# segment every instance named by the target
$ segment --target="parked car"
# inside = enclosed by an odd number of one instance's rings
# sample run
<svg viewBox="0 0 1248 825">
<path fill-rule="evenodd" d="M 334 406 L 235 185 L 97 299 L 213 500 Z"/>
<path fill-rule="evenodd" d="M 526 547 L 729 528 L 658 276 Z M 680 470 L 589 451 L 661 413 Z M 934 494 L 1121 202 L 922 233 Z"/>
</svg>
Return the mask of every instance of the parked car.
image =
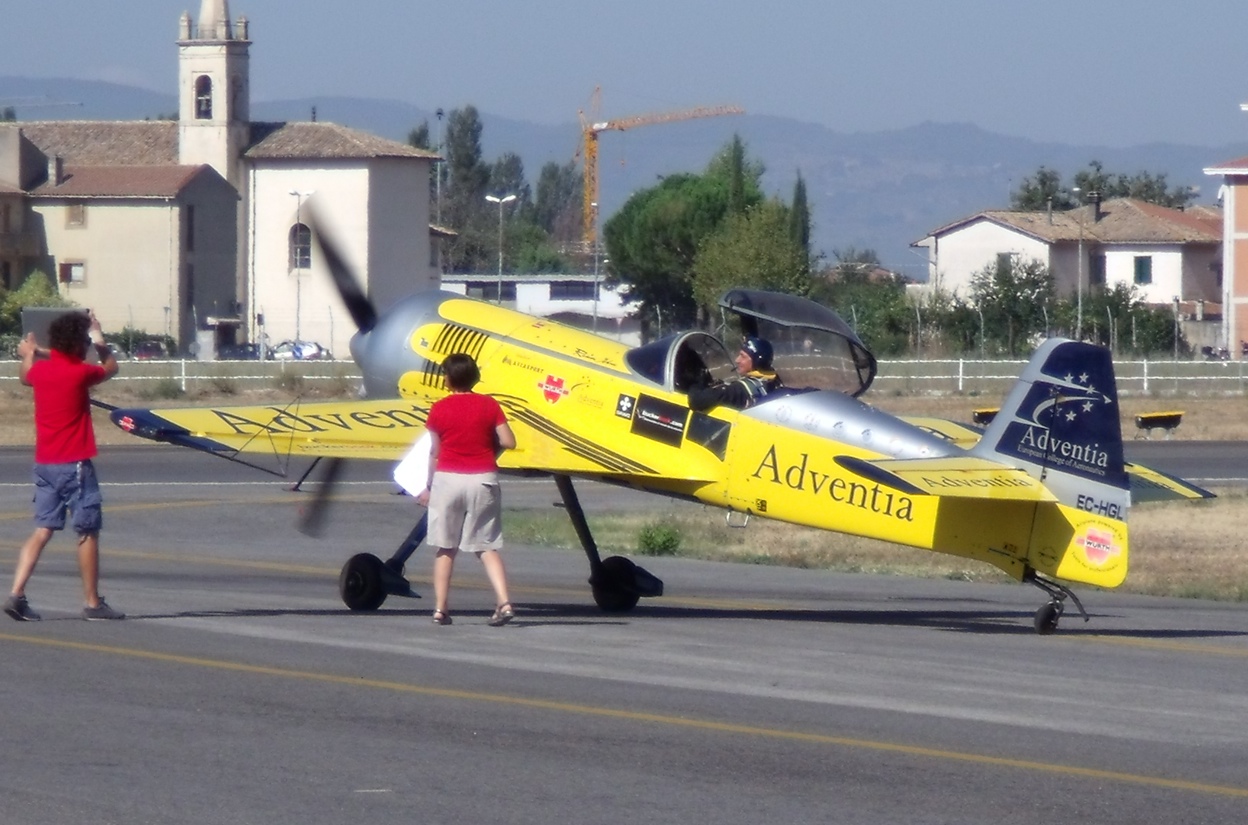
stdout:
<svg viewBox="0 0 1248 825">
<path fill-rule="evenodd" d="M 152 360 L 167 359 L 169 354 L 163 342 L 150 340 L 141 342 L 136 345 L 132 353 L 132 358 L 139 360 Z"/>
<path fill-rule="evenodd" d="M 295 341 L 287 340 L 276 345 L 270 349 L 270 357 L 277 360 L 331 360 L 332 356 L 328 349 L 317 343 L 306 341 Z"/>
<path fill-rule="evenodd" d="M 259 345 L 254 343 L 246 343 L 242 344 L 234 344 L 221 346 L 218 350 L 218 360 L 258 360 L 260 356 L 259 349 Z"/>
</svg>

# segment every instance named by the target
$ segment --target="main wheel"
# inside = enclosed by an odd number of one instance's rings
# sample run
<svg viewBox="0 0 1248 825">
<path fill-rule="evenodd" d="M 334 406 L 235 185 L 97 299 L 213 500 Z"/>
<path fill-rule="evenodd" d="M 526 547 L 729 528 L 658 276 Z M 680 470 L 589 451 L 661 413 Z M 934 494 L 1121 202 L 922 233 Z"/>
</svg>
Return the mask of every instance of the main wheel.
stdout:
<svg viewBox="0 0 1248 825">
<path fill-rule="evenodd" d="M 603 611 L 617 613 L 631 611 L 637 604 L 640 597 L 634 585 L 635 565 L 628 559 L 617 555 L 603 560 L 601 576 L 598 581 L 591 580 L 593 596 L 596 603 Z"/>
<path fill-rule="evenodd" d="M 1037 610 L 1035 615 L 1034 622 L 1035 629 L 1038 634 L 1045 635 L 1051 634 L 1056 630 L 1063 611 L 1062 602 L 1054 601 L 1048 603 Z"/>
<path fill-rule="evenodd" d="M 382 582 L 384 563 L 373 554 L 361 553 L 350 558 L 341 570 L 339 581 L 340 597 L 351 611 L 372 611 L 378 609 L 385 600 L 387 594 Z"/>
</svg>

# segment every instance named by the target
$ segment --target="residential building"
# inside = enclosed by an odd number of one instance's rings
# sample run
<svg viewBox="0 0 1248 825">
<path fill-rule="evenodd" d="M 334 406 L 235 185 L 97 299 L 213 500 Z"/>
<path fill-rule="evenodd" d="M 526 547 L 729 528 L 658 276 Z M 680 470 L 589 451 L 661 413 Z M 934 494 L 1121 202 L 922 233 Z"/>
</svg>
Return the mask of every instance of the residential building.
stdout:
<svg viewBox="0 0 1248 825">
<path fill-rule="evenodd" d="M 1039 261 L 1053 273 L 1059 295 L 1078 296 L 1093 288 L 1112 288 L 1122 283 L 1135 288 L 1145 304 L 1207 307 L 1200 314 L 1214 313 L 1222 301 L 1222 213 L 1218 208 L 1200 206 L 1181 211 L 1130 198 L 1101 201 L 1094 198 L 1090 204 L 1068 211 L 984 211 L 941 227 L 911 245 L 928 251 L 929 283 L 966 299 L 974 274 L 999 263 Z"/>
<path fill-rule="evenodd" d="M 446 273 L 442 277 L 442 289 L 487 301 L 498 302 L 507 307 L 595 332 L 634 345 L 641 344 L 639 320 L 634 313 L 635 308 L 623 302 L 620 287 L 609 288 L 591 274 L 505 274 L 502 278 L 477 274 L 467 275 Z"/>
<path fill-rule="evenodd" d="M 437 238 L 448 232 L 430 226 L 429 179 L 436 154 L 329 122 L 265 123 L 250 121 L 249 22 L 244 16 L 231 21 L 226 0 L 202 0 L 197 21 L 184 12 L 178 24 L 179 106 L 177 121 L 0 123 L 0 275 L 10 286 L 37 267 L 56 277 L 64 295 L 79 305 L 93 307 L 110 329 L 126 325 L 171 335 L 181 348 L 209 352 L 217 345 L 243 340 L 312 339 L 345 356 L 354 327 L 312 240 L 312 226 L 333 235 L 346 261 L 381 310 L 413 290 L 436 287 L 440 277 Z"/>
<path fill-rule="evenodd" d="M 1223 208 L 1223 312 L 1222 317 L 1223 343 L 1232 358 L 1248 360 L 1248 156 L 1221 163 L 1204 170 L 1206 174 L 1221 177 L 1223 182 L 1219 193 Z"/>
</svg>

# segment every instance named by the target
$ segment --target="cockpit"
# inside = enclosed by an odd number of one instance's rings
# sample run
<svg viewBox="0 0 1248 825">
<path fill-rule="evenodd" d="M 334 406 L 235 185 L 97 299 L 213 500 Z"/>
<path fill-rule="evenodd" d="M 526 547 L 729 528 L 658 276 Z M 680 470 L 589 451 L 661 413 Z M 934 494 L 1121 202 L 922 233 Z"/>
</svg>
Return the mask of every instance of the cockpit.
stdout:
<svg viewBox="0 0 1248 825">
<path fill-rule="evenodd" d="M 724 316 L 724 335 L 732 344 L 706 332 L 694 331 L 673 334 L 627 352 L 626 363 L 641 377 L 671 392 L 685 392 L 698 384 L 733 379 L 735 372 L 733 361 L 741 336 L 754 336 L 768 339 L 774 350 L 774 366 L 785 387 L 794 390 L 832 390 L 856 397 L 868 389 L 876 375 L 876 360 L 854 332 L 833 310 L 801 297 L 761 291 L 740 289 L 727 292 L 718 301 Z"/>
</svg>

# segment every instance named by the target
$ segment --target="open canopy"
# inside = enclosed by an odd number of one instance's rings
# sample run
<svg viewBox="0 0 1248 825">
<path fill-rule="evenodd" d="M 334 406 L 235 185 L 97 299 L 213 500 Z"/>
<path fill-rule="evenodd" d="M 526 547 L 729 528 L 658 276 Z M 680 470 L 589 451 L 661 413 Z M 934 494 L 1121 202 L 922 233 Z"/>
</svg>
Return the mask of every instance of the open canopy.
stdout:
<svg viewBox="0 0 1248 825">
<path fill-rule="evenodd" d="M 774 352 L 773 366 L 786 387 L 839 391 L 856 397 L 870 387 L 876 373 L 876 360 L 847 323 L 831 309 L 801 297 L 757 290 L 735 289 L 724 293 L 718 304 L 731 317 L 731 324 L 740 335 L 761 337 L 771 342 Z M 733 357 L 741 344 L 737 338 L 723 342 L 704 332 L 693 331 L 670 336 L 629 351 L 626 361 L 639 375 L 669 389 L 684 391 L 694 384 L 703 368 L 716 380 L 731 378 Z"/>
</svg>

